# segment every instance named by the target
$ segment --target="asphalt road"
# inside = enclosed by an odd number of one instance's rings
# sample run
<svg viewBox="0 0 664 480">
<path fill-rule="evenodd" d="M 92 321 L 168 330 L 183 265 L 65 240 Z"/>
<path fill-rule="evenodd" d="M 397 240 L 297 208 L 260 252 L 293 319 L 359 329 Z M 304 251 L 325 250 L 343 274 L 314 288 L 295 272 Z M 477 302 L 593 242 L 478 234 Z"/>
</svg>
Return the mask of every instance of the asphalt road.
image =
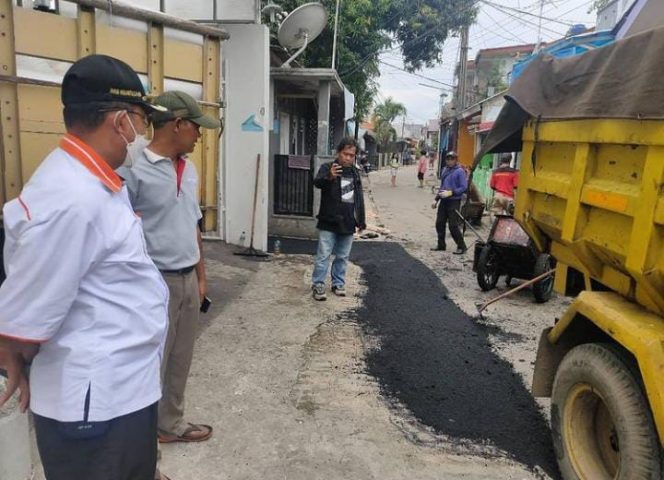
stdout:
<svg viewBox="0 0 664 480">
<path fill-rule="evenodd" d="M 363 269 L 368 288 L 367 296 L 357 314 L 358 321 L 368 333 L 380 339 L 381 348 L 369 353 L 367 360 L 368 371 L 378 379 L 385 395 L 407 407 L 419 421 L 452 439 L 480 444 L 488 443 L 506 452 L 515 460 L 532 468 L 538 465 L 551 475 L 556 470 L 548 426 L 532 397 L 510 364 L 493 352 L 486 329 L 460 310 L 448 297 L 446 289 L 437 276 L 423 264 L 412 257 L 399 244 L 388 242 L 358 244 L 352 260 Z"/>
<path fill-rule="evenodd" d="M 498 356 L 490 346 L 488 328 L 460 310 L 448 297 L 448 291 L 437 275 L 395 242 L 355 242 L 350 260 L 362 268 L 367 294 L 355 315 L 366 334 L 377 339 L 379 348 L 368 352 L 366 360 L 368 373 L 376 378 L 386 399 L 397 408 L 404 407 L 422 424 L 447 437 L 454 446 L 468 446 L 470 452 L 482 454 L 482 447 L 495 447 L 512 459 L 533 469 L 538 466 L 553 478 L 558 476 L 548 426 L 538 406 L 509 362 Z M 282 252 L 314 254 L 316 243 L 282 238 Z"/>
</svg>

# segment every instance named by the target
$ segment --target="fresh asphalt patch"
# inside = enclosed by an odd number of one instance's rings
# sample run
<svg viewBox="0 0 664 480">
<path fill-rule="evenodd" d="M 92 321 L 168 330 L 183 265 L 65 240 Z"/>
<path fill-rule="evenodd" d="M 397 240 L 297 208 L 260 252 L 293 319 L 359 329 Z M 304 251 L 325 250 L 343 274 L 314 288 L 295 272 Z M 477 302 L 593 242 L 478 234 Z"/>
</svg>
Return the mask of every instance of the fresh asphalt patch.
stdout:
<svg viewBox="0 0 664 480">
<path fill-rule="evenodd" d="M 387 399 L 410 410 L 417 420 L 453 441 L 457 439 L 461 445 L 469 441 L 482 445 L 488 444 L 505 452 L 513 459 L 532 468 L 538 466 L 554 478 L 558 476 L 549 428 L 540 409 L 512 366 L 493 351 L 489 339 L 490 331 L 460 310 L 447 296 L 447 290 L 436 275 L 426 265 L 409 255 L 400 244 L 391 242 L 355 242 L 350 259 L 362 268 L 368 291 L 361 308 L 356 311 L 357 320 L 368 335 L 378 338 L 379 348 L 368 351 L 366 360 L 368 373 L 375 377 Z M 315 253 L 315 243 L 282 239 L 282 253 Z"/>
</svg>

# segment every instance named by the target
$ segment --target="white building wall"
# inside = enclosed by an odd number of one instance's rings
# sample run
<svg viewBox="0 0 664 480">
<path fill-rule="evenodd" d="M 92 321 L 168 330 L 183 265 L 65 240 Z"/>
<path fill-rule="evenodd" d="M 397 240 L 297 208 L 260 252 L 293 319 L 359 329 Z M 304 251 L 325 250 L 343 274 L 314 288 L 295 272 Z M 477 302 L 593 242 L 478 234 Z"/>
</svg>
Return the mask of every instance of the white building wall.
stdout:
<svg viewBox="0 0 664 480">
<path fill-rule="evenodd" d="M 624 23 L 616 34 L 616 40 L 638 34 L 654 28 L 660 28 L 664 23 L 664 1 L 660 0 L 636 0 L 633 8 L 627 16 Z"/>
<path fill-rule="evenodd" d="M 616 25 L 618 18 L 618 2 L 617 0 L 607 5 L 607 6 L 602 9 L 598 11 L 597 16 L 596 27 L 598 31 L 606 30 L 610 30 Z"/>
<path fill-rule="evenodd" d="M 481 123 L 494 122 L 497 118 L 501 110 L 505 103 L 504 95 L 499 95 L 485 101 L 482 106 Z"/>
<path fill-rule="evenodd" d="M 239 24 L 224 26 L 231 38 L 224 42 L 222 56 L 225 73 L 225 114 L 226 124 L 223 141 L 222 168 L 223 189 L 222 194 L 222 237 L 229 243 L 249 246 L 257 155 L 261 156 L 255 226 L 254 247 L 263 250 L 267 250 L 268 218 L 268 190 L 269 134 L 271 119 L 269 108 L 269 31 L 264 25 Z M 240 242 L 243 231 L 245 240 Z"/>
<path fill-rule="evenodd" d="M 165 0 L 165 13 L 187 19 L 206 20 L 214 20 L 226 22 L 259 23 L 260 1 L 261 0 Z M 156 0 L 134 0 L 135 3 L 154 3 Z M 217 19 L 214 18 L 214 1 L 217 7 Z M 157 0 L 157 9 L 159 3 Z"/>
<path fill-rule="evenodd" d="M 254 22 L 258 23 L 260 20 L 260 0 L 217 0 L 218 10 L 218 19 L 227 22 Z"/>
<path fill-rule="evenodd" d="M 214 20 L 214 2 L 209 0 L 165 0 L 165 13 L 178 17 L 187 19 L 206 20 Z M 141 0 L 145 2 L 149 0 Z"/>
<path fill-rule="evenodd" d="M 597 12 L 596 28 L 598 31 L 611 29 L 620 21 L 627 11 L 635 2 L 635 0 L 614 0 Z M 656 3 L 660 0 L 654 0 L 656 1 L 651 3 Z"/>
</svg>

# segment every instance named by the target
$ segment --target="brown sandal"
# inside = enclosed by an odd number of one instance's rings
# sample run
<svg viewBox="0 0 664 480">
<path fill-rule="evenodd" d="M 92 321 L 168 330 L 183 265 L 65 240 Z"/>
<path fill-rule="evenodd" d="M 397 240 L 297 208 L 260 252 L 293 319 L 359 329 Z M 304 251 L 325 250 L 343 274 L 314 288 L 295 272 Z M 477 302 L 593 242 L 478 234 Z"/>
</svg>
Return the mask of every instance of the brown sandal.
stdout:
<svg viewBox="0 0 664 480">
<path fill-rule="evenodd" d="M 159 434 L 159 442 L 162 443 L 188 442 L 189 443 L 205 441 L 212 437 L 213 429 L 211 426 L 203 424 L 196 424 L 188 423 L 189 426 L 181 436 L 171 435 Z M 198 432 L 203 432 L 203 435 L 197 435 Z"/>
</svg>

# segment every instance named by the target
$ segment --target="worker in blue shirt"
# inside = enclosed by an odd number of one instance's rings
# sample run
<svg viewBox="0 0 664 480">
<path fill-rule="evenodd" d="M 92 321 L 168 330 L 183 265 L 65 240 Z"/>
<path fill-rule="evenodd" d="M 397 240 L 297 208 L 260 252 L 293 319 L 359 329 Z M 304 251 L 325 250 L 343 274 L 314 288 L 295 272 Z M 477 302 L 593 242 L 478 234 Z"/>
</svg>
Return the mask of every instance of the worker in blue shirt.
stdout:
<svg viewBox="0 0 664 480">
<path fill-rule="evenodd" d="M 461 199 L 468 186 L 467 177 L 465 171 L 458 163 L 458 157 L 455 152 L 451 151 L 446 154 L 446 165 L 441 174 L 441 184 L 432 207 L 437 208 L 436 227 L 438 241 L 436 247 L 431 249 L 435 251 L 442 251 L 446 250 L 446 226 L 449 222 L 449 230 L 457 246 L 455 254 L 462 255 L 468 250 L 460 227 L 461 219 L 459 214 L 461 206 Z"/>
</svg>

